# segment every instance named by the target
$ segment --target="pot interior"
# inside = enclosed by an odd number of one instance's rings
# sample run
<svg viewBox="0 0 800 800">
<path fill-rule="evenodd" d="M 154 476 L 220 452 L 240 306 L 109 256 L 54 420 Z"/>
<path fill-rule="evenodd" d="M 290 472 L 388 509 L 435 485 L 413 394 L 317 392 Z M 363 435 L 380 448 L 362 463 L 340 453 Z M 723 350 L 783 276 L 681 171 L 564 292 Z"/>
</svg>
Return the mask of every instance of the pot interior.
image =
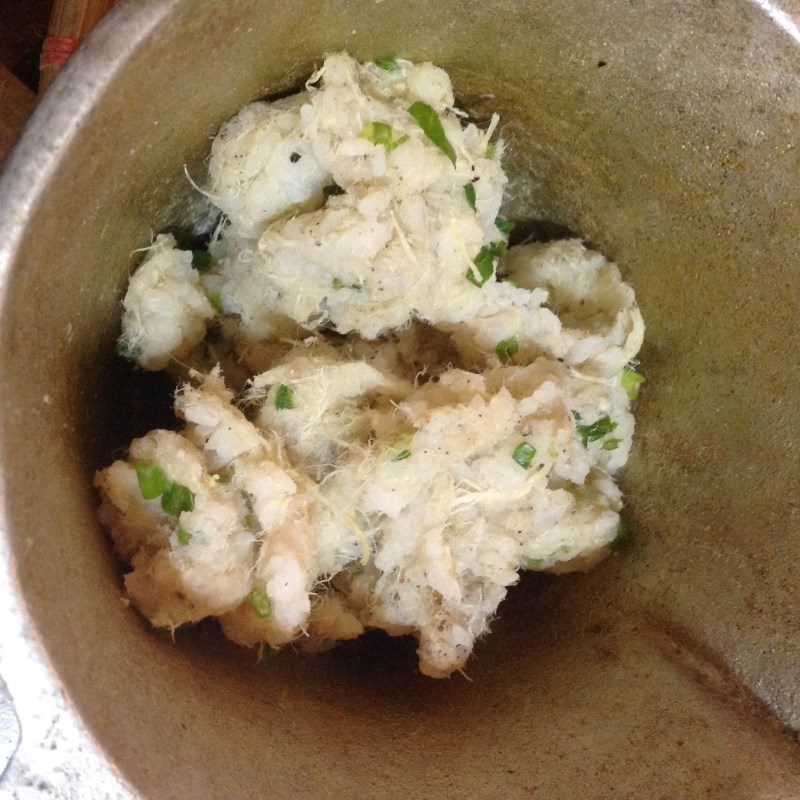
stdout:
<svg viewBox="0 0 800 800">
<path fill-rule="evenodd" d="M 800 50 L 789 35 L 749 2 L 562 2 L 275 1 L 121 3 L 64 73 L 32 124 L 4 183 L 6 209 L 24 192 L 33 197 L 21 241 L 12 243 L 2 302 L 0 411 L 7 533 L 23 598 L 57 675 L 116 768 L 147 798 L 248 798 L 677 797 L 795 797 L 800 791 L 800 758 L 784 727 L 800 728 L 798 589 L 797 435 L 800 190 Z M 624 479 L 633 543 L 587 575 L 524 578 L 501 607 L 492 635 L 480 644 L 464 678 L 435 682 L 416 673 L 413 643 L 376 634 L 312 659 L 286 653 L 266 664 L 224 640 L 210 623 L 169 636 L 154 632 L 122 601 L 120 569 L 96 520 L 91 474 L 135 435 L 171 422 L 166 378 L 133 372 L 114 355 L 122 290 L 153 230 L 198 231 L 209 209 L 184 179 L 183 164 L 201 184 L 211 136 L 243 103 L 297 87 L 326 52 L 342 49 L 364 60 L 389 54 L 434 61 L 450 71 L 462 106 L 479 118 L 499 110 L 513 179 L 507 209 L 543 233 L 572 229 L 619 263 L 638 296 L 648 328 L 641 359 L 648 382 L 638 409 L 636 446 Z M 67 131 L 47 128 L 48 115 L 90 93 Z M 58 143 L 51 170 L 29 178 L 36 151 Z M 151 32 L 128 43 L 140 24 Z"/>
</svg>

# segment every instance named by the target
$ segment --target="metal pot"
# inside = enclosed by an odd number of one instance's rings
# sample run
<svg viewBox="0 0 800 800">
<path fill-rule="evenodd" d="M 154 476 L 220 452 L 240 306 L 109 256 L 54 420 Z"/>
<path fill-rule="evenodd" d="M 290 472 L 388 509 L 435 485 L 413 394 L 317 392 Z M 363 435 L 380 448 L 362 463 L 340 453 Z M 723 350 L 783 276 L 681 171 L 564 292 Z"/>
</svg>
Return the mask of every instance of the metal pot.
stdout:
<svg viewBox="0 0 800 800">
<path fill-rule="evenodd" d="M 800 35 L 790 16 L 766 1 L 642 0 L 442 2 L 353 0 L 283 1 L 142 0 L 119 4 L 64 72 L 33 117 L 0 186 L 0 422 L 5 548 L 16 594 L 51 668 L 112 765 L 146 798 L 417 798 L 796 797 L 800 791 L 800 757 L 788 730 L 800 727 L 800 624 L 797 410 L 800 405 L 798 299 L 800 295 Z M 203 625 L 171 638 L 153 632 L 121 599 L 120 569 L 96 520 L 91 474 L 113 451 L 163 418 L 161 379 L 134 374 L 113 355 L 122 289 L 152 231 L 192 227 L 204 210 L 183 176 L 183 164 L 202 181 L 203 159 L 218 125 L 249 100 L 296 87 L 326 51 L 346 49 L 361 59 L 391 54 L 434 60 L 451 71 L 462 105 L 478 114 L 499 109 L 511 150 L 513 212 L 576 230 L 619 263 L 638 295 L 649 330 L 641 358 L 649 380 L 638 414 L 637 445 L 624 479 L 633 538 L 630 547 L 585 576 L 526 579 L 513 592 L 463 678 L 434 682 L 413 672 L 413 645 L 380 637 L 311 659 L 287 655 L 265 666 Z"/>
</svg>

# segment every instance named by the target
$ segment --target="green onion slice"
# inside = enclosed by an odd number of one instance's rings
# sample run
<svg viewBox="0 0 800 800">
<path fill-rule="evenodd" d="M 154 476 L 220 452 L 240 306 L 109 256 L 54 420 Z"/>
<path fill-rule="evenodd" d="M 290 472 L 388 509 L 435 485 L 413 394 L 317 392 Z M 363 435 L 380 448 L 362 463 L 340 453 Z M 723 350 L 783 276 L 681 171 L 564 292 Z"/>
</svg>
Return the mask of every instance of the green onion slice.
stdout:
<svg viewBox="0 0 800 800">
<path fill-rule="evenodd" d="M 438 115 L 431 106 L 421 101 L 416 101 L 408 110 L 409 114 L 414 118 L 429 140 L 441 150 L 451 161 L 455 166 L 456 156 L 454 148 L 445 135 L 441 120 Z"/>
<path fill-rule="evenodd" d="M 524 469 L 530 469 L 532 461 L 536 453 L 536 449 L 526 442 L 522 442 L 514 449 L 512 456 L 513 460 Z"/>
<path fill-rule="evenodd" d="M 621 385 L 631 401 L 635 400 L 638 396 L 641 387 L 646 381 L 644 376 L 634 370 L 625 367 L 622 372 L 621 381 Z"/>
<path fill-rule="evenodd" d="M 598 440 L 605 436 L 617 428 L 618 424 L 610 419 L 610 417 L 606 415 L 590 425 L 577 425 L 577 430 L 583 441 L 584 447 L 590 442 Z"/>
<path fill-rule="evenodd" d="M 614 539 L 610 543 L 610 547 L 613 549 L 618 549 L 624 545 L 630 538 L 630 529 L 628 524 L 624 519 L 620 519 Z"/>
<path fill-rule="evenodd" d="M 476 208 L 476 192 L 474 184 L 470 182 L 464 185 L 464 189 L 466 198 L 470 206 L 475 210 Z"/>
<path fill-rule="evenodd" d="M 392 152 L 411 138 L 407 134 L 402 136 L 398 139 L 385 144 L 387 154 Z"/>
<path fill-rule="evenodd" d="M 505 363 L 511 360 L 518 351 L 518 342 L 516 337 L 512 336 L 499 342 L 495 347 L 495 351 L 499 358 Z"/>
<path fill-rule="evenodd" d="M 390 153 L 401 145 L 408 141 L 408 134 L 397 139 L 393 139 L 392 126 L 384 122 L 370 122 L 370 125 L 365 125 L 360 135 L 374 144 L 381 144 L 386 148 L 386 152 Z"/>
<path fill-rule="evenodd" d="M 199 272 L 203 273 L 209 271 L 214 266 L 215 262 L 213 258 L 209 252 L 205 250 L 192 250 L 192 267 Z"/>
<path fill-rule="evenodd" d="M 281 410 L 288 410 L 294 408 L 294 397 L 293 390 L 289 387 L 285 385 L 281 385 L 277 391 L 275 399 L 275 408 Z"/>
<path fill-rule="evenodd" d="M 189 488 L 184 485 L 176 483 L 171 483 L 168 489 L 162 494 L 161 501 L 161 507 L 167 514 L 178 517 L 183 511 L 192 511 L 195 506 L 195 495 Z"/>
<path fill-rule="evenodd" d="M 388 154 L 407 141 L 409 136 L 405 135 L 396 140 L 393 139 L 393 132 L 391 126 L 383 122 L 374 122 L 365 126 L 359 135 L 376 145 L 383 144 Z"/>
<path fill-rule="evenodd" d="M 147 464 L 141 461 L 137 461 L 135 468 L 141 493 L 143 498 L 149 500 L 156 499 L 169 489 L 171 484 L 163 471 L 158 466 Z"/>
<path fill-rule="evenodd" d="M 504 255 L 507 249 L 507 245 L 501 241 L 497 241 L 483 246 L 474 260 L 475 269 L 469 269 L 466 274 L 466 278 L 476 286 L 480 288 L 487 282 L 494 272 L 495 268 L 495 261 Z"/>
<path fill-rule="evenodd" d="M 138 357 L 142 352 L 141 347 L 137 345 L 133 345 L 125 339 L 118 339 L 116 346 L 116 351 L 120 356 L 129 360 L 132 360 Z"/>
<path fill-rule="evenodd" d="M 345 284 L 342 280 L 335 276 L 332 280 L 332 287 L 334 291 L 338 291 L 346 288 L 354 291 L 361 292 L 364 287 L 360 284 Z"/>
<path fill-rule="evenodd" d="M 374 144 L 386 144 L 392 141 L 392 130 L 391 126 L 383 122 L 374 122 L 365 126 L 361 131 L 360 136 L 370 141 Z"/>
<path fill-rule="evenodd" d="M 223 313 L 222 301 L 219 292 L 209 293 L 208 297 L 209 301 L 216 313 L 221 314 Z"/>
<path fill-rule="evenodd" d="M 507 236 L 511 234 L 511 233 L 515 227 L 515 223 L 512 222 L 498 216 L 495 221 L 495 225 L 501 232 Z"/>
<path fill-rule="evenodd" d="M 257 590 L 253 590 L 250 595 L 250 600 L 251 606 L 256 616 L 262 619 L 268 618 L 271 614 L 272 608 L 270 599 L 266 594 Z"/>
</svg>

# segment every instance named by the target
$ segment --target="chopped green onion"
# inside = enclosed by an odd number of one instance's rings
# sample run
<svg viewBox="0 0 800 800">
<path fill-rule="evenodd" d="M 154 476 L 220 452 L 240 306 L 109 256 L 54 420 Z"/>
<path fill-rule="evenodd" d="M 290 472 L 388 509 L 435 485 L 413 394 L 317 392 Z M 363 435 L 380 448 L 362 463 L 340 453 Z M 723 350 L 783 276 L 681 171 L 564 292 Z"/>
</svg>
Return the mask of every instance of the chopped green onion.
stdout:
<svg viewBox="0 0 800 800">
<path fill-rule="evenodd" d="M 441 120 L 432 107 L 421 101 L 417 101 L 408 108 L 408 113 L 414 118 L 430 141 L 446 154 L 454 166 L 456 162 L 456 156 L 454 148 L 445 135 Z"/>
<path fill-rule="evenodd" d="M 195 497 L 194 493 L 182 484 L 173 483 L 159 467 L 138 461 L 135 466 L 137 477 L 142 495 L 145 499 L 151 500 L 161 496 L 161 507 L 167 513 L 173 516 L 179 516 L 182 511 L 190 511 L 194 509 Z"/>
<path fill-rule="evenodd" d="M 518 351 L 518 342 L 516 336 L 511 337 L 501 341 L 495 346 L 495 351 L 498 356 L 503 362 L 509 362 Z"/>
<path fill-rule="evenodd" d="M 270 662 L 274 660 L 280 652 L 280 648 L 273 647 L 262 641 L 258 644 L 257 653 L 257 663 L 266 662 Z"/>
<path fill-rule="evenodd" d="M 219 292 L 215 292 L 208 295 L 209 301 L 216 313 L 221 314 L 223 313 L 222 301 Z"/>
<path fill-rule="evenodd" d="M 375 64 L 381 69 L 387 71 L 391 71 L 396 70 L 398 66 L 397 61 L 391 57 L 387 57 L 376 60 Z"/>
<path fill-rule="evenodd" d="M 513 460 L 524 469 L 530 469 L 532 460 L 536 453 L 536 449 L 526 442 L 521 442 L 515 449 L 512 455 Z"/>
<path fill-rule="evenodd" d="M 214 475 L 218 483 L 223 484 L 228 484 L 233 476 L 233 468 L 229 466 L 224 466 Z"/>
<path fill-rule="evenodd" d="M 361 131 L 360 136 L 370 141 L 374 144 L 386 144 L 392 141 L 392 130 L 391 126 L 383 122 L 374 122 L 365 126 Z"/>
<path fill-rule="evenodd" d="M 610 438 L 603 442 L 602 449 L 608 451 L 612 451 L 618 448 L 618 447 L 621 442 L 621 440 L 617 438 Z"/>
<path fill-rule="evenodd" d="M 189 488 L 184 485 L 176 483 L 171 483 L 168 489 L 162 494 L 161 501 L 161 507 L 167 514 L 178 517 L 183 511 L 192 511 L 195 506 L 195 495 Z"/>
<path fill-rule="evenodd" d="M 342 187 L 335 183 L 322 187 L 323 194 L 326 198 L 335 196 L 339 196 L 345 194 L 345 191 Z"/>
<path fill-rule="evenodd" d="M 153 465 L 149 465 L 141 461 L 137 461 L 135 468 L 141 493 L 143 498 L 149 500 L 156 499 L 170 488 L 171 484 L 163 471 L 157 466 Z"/>
<path fill-rule="evenodd" d="M 483 246 L 474 260 L 474 264 L 480 277 L 476 277 L 474 269 L 469 269 L 466 274 L 467 279 L 477 287 L 481 287 L 487 282 L 494 272 L 494 257 L 489 247 Z"/>
<path fill-rule="evenodd" d="M 614 430 L 619 424 L 614 422 L 606 415 L 590 425 L 578 425 L 577 430 L 583 441 L 584 447 L 590 442 L 596 441 Z"/>
<path fill-rule="evenodd" d="M 541 568 L 544 563 L 544 559 L 527 559 L 527 558 L 523 560 L 524 569 L 529 570 L 536 570 Z"/>
<path fill-rule="evenodd" d="M 624 519 L 620 519 L 614 539 L 611 541 L 609 546 L 613 549 L 618 549 L 626 543 L 630 537 L 630 529 L 628 524 Z"/>
<path fill-rule="evenodd" d="M 205 250 L 192 250 L 192 267 L 199 272 L 203 273 L 209 271 L 214 266 L 215 262 L 213 258 L 209 252 Z"/>
<path fill-rule="evenodd" d="M 407 134 L 402 136 L 398 139 L 388 143 L 384 146 L 386 146 L 387 155 L 392 152 L 411 138 Z"/>
<path fill-rule="evenodd" d="M 507 244 L 503 241 L 497 240 L 488 245 L 488 248 L 493 257 L 497 258 L 501 258 L 507 252 L 508 248 Z"/>
<path fill-rule="evenodd" d="M 478 255 L 473 261 L 477 269 L 479 277 L 476 277 L 475 270 L 469 269 L 466 274 L 466 278 L 477 287 L 482 287 L 492 275 L 494 268 L 494 260 L 485 248 L 482 248 Z"/>
<path fill-rule="evenodd" d="M 476 192 L 474 184 L 470 182 L 464 185 L 464 189 L 466 198 L 470 206 L 475 210 L 476 208 Z"/>
<path fill-rule="evenodd" d="M 494 159 L 496 156 L 496 147 L 495 143 L 491 142 L 486 146 L 485 157 L 489 159 Z"/>
<path fill-rule="evenodd" d="M 515 223 L 512 222 L 498 216 L 495 221 L 495 225 L 501 232 L 507 236 L 511 234 L 515 227 Z"/>
<path fill-rule="evenodd" d="M 637 398 L 642 384 L 646 381 L 645 377 L 641 374 L 629 368 L 624 368 L 622 372 L 621 381 L 621 385 L 628 395 L 629 400 L 633 401 Z"/>
<path fill-rule="evenodd" d="M 480 288 L 487 282 L 494 272 L 495 266 L 495 260 L 501 257 L 505 254 L 507 247 L 505 242 L 497 241 L 483 246 L 474 260 L 474 264 L 477 269 L 478 276 L 475 275 L 475 270 L 471 269 L 467 271 L 466 278 L 476 286 Z"/>
<path fill-rule="evenodd" d="M 188 545 L 192 538 L 192 534 L 184 528 L 180 527 L 177 533 L 177 539 L 179 544 L 183 546 Z"/>
<path fill-rule="evenodd" d="M 412 454 L 411 446 L 413 439 L 411 434 L 402 434 L 394 443 L 394 454 L 389 458 L 393 462 L 398 462 L 409 458 Z"/>
<path fill-rule="evenodd" d="M 133 345 L 129 342 L 123 339 L 117 340 L 116 349 L 117 353 L 124 358 L 132 360 L 141 355 L 141 347 Z"/>
<path fill-rule="evenodd" d="M 348 288 L 354 291 L 361 292 L 363 288 L 361 284 L 346 284 L 337 277 L 332 278 L 332 288 L 336 291 L 346 288 Z"/>
<path fill-rule="evenodd" d="M 244 524 L 247 529 L 251 531 L 256 531 L 258 527 L 257 519 L 254 513 L 248 513 L 244 519 Z"/>
<path fill-rule="evenodd" d="M 272 608 L 270 599 L 266 594 L 254 589 L 250 595 L 250 600 L 251 606 L 256 616 L 262 619 L 268 618 L 271 614 Z"/>
<path fill-rule="evenodd" d="M 374 122 L 365 126 L 359 135 L 376 145 L 383 144 L 388 154 L 410 139 L 408 135 L 401 136 L 398 140 L 393 140 L 393 134 L 391 126 L 383 122 Z"/>
<path fill-rule="evenodd" d="M 383 122 L 373 122 L 364 127 L 360 135 L 375 144 L 383 144 L 388 154 L 408 140 L 409 136 L 405 135 L 396 140 L 393 140 L 393 134 L 391 126 Z"/>
<path fill-rule="evenodd" d="M 279 410 L 286 410 L 294 408 L 294 399 L 293 390 L 289 387 L 285 385 L 281 385 L 277 391 L 275 401 L 275 407 Z"/>
</svg>

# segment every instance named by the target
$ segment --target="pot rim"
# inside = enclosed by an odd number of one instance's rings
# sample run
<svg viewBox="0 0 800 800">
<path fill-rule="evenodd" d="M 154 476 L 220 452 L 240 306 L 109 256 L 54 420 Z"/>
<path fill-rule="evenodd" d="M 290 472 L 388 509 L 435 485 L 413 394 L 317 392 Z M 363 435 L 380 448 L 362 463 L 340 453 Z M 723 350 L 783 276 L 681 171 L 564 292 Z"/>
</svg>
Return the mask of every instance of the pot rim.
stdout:
<svg viewBox="0 0 800 800">
<path fill-rule="evenodd" d="M 100 97 L 113 86 L 118 73 L 182 0 L 133 0 L 117 4 L 89 35 L 41 99 L 0 172 L 0 331 L 4 324 L 9 283 L 33 213 L 52 181 L 56 179 L 61 160 Z M 72 719 L 61 732 L 69 754 L 80 748 L 83 766 L 103 766 L 106 772 L 85 777 L 87 787 L 104 794 L 112 791 L 132 798 L 138 795 L 94 733 L 87 727 L 60 679 L 26 603 L 11 542 L 8 514 L 5 472 L 0 461 L 0 586 L 0 614 L 14 624 L 4 630 L 3 661 L 21 660 L 25 667 L 24 692 L 32 703 L 15 707 L 22 731 L 20 747 L 24 747 L 27 732 L 36 717 L 66 712 Z M 14 682 L 7 673 L 9 693 L 14 704 Z M 3 449 L 3 435 L 0 429 L 0 453 Z"/>
<path fill-rule="evenodd" d="M 118 73 L 129 61 L 131 56 L 155 31 L 181 0 L 146 0 L 142 2 L 122 2 L 115 6 L 84 41 L 38 104 L 24 128 L 22 135 L 9 156 L 0 174 L 0 297 L 3 297 L 17 251 L 32 211 L 56 173 L 65 151 L 100 97 L 111 87 Z M 0 321 L 4 306 L 0 305 Z"/>
</svg>

